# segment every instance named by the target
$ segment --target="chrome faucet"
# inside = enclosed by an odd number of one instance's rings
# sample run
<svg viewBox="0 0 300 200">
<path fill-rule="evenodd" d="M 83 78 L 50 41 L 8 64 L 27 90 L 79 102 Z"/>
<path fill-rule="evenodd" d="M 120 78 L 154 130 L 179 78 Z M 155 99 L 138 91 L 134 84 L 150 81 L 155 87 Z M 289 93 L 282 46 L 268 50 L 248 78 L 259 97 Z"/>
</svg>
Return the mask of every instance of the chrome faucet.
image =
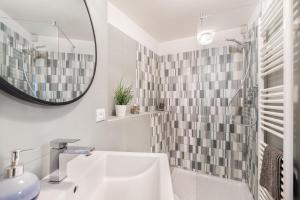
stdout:
<svg viewBox="0 0 300 200">
<path fill-rule="evenodd" d="M 67 177 L 67 162 L 61 162 L 60 156 L 63 154 L 67 154 L 84 155 L 89 156 L 94 149 L 94 147 L 86 147 L 72 146 L 68 146 L 69 143 L 74 143 L 80 140 L 78 139 L 57 139 L 50 142 L 50 176 L 49 181 L 54 183 L 58 183 L 60 182 Z"/>
</svg>

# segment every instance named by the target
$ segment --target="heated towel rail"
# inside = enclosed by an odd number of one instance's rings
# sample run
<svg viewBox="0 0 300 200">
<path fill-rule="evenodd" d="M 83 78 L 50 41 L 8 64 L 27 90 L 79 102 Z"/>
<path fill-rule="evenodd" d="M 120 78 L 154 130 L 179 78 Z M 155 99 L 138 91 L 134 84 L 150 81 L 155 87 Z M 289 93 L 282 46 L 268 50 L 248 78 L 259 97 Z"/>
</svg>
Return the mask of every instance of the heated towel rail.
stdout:
<svg viewBox="0 0 300 200">
<path fill-rule="evenodd" d="M 262 164 L 262 160 L 265 148 L 267 144 L 272 145 L 276 140 L 278 145 L 283 149 L 283 157 L 281 194 L 283 200 L 293 200 L 293 103 L 292 99 L 293 77 L 293 35 L 292 31 L 293 25 L 293 0 L 269 0 L 266 9 L 262 8 L 262 14 L 259 20 L 259 68 L 258 72 L 259 76 L 259 119 L 258 142 L 258 162 L 259 178 Z M 270 195 L 267 190 L 260 186 L 258 181 L 258 200 L 270 200 L 274 199 Z"/>
</svg>

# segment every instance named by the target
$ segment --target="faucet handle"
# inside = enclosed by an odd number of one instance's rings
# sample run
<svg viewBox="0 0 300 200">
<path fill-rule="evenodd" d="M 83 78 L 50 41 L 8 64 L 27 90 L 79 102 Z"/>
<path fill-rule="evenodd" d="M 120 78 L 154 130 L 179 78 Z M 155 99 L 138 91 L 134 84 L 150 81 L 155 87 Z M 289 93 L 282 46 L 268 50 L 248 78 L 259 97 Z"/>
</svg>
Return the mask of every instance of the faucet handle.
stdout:
<svg viewBox="0 0 300 200">
<path fill-rule="evenodd" d="M 51 141 L 50 142 L 50 147 L 56 149 L 61 149 L 66 147 L 68 145 L 66 144 L 73 143 L 80 141 L 80 139 L 56 139 Z"/>
</svg>

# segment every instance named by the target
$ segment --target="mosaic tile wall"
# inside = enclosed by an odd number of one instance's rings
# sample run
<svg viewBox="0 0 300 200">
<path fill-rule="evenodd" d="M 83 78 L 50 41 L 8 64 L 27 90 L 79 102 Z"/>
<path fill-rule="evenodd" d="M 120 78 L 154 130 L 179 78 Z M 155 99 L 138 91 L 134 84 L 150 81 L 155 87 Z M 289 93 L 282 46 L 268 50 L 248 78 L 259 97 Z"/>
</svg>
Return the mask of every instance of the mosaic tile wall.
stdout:
<svg viewBox="0 0 300 200">
<path fill-rule="evenodd" d="M 23 91 L 27 93 L 29 90 L 28 86 L 25 81 L 26 80 L 22 69 L 24 68 L 29 69 L 29 58 L 24 58 L 23 53 L 29 51 L 30 45 L 28 41 L 19 34 L 15 32 L 10 29 L 4 24 L 0 21 L 0 73 L 1 77 L 5 79 L 11 84 Z"/>
<path fill-rule="evenodd" d="M 40 52 L 43 56 L 35 59 L 31 73 L 32 83 L 32 87 L 35 93 L 38 98 L 46 99 L 48 101 L 61 102 L 74 99 L 76 97 L 80 96 L 87 88 L 93 76 L 94 68 L 94 57 L 93 55 L 66 53 Z"/>
<path fill-rule="evenodd" d="M 231 112 L 224 113 L 229 100 L 240 84 L 243 73 L 242 62 L 242 54 L 239 50 L 232 47 L 207 49 L 170 56 L 165 56 L 161 57 L 160 68 L 160 74 L 163 78 L 159 86 L 160 92 L 160 98 L 164 100 L 167 110 L 171 112 L 171 130 L 174 143 L 171 143 L 170 152 L 170 164 L 176 166 L 191 170 L 200 171 L 212 175 L 239 180 L 246 181 L 246 144 L 245 129 L 243 126 L 229 123 L 230 113 L 236 113 L 234 116 L 235 122 L 241 122 L 242 118 L 242 98 L 238 98 L 230 109 Z"/>
<path fill-rule="evenodd" d="M 169 148 L 171 145 L 172 140 L 171 139 L 171 131 L 170 114 L 168 111 L 165 111 L 156 113 L 150 115 L 152 132 L 151 139 L 151 152 L 158 153 L 159 153 L 163 152 L 168 154 L 169 156 Z"/>
<path fill-rule="evenodd" d="M 233 103 L 230 109 L 226 110 L 229 100 L 241 84 L 242 77 L 245 72 L 242 61 L 242 51 L 233 47 L 214 48 L 174 55 L 151 57 L 145 47 L 141 46 L 138 49 L 138 55 L 144 55 L 143 60 L 138 56 L 138 64 L 137 71 L 143 74 L 143 79 L 137 76 L 137 82 L 144 81 L 144 86 L 138 85 L 140 93 L 140 101 L 145 108 L 148 104 L 153 108 L 160 102 L 164 102 L 167 112 L 151 115 L 152 139 L 152 152 L 166 152 L 170 157 L 170 165 L 221 177 L 247 182 L 251 191 L 255 196 L 257 185 L 256 179 L 257 175 L 256 131 L 237 124 L 246 123 L 248 119 L 245 115 L 249 112 L 249 108 L 244 108 L 244 101 L 242 93 Z M 149 59 L 153 63 L 158 63 L 157 67 L 150 68 L 144 67 L 149 65 Z M 253 67 L 257 62 L 257 55 L 253 54 Z M 257 51 L 257 45 L 254 40 L 252 51 Z M 255 78 L 247 84 L 255 84 L 257 80 Z M 154 85 L 149 92 L 147 85 Z M 251 72 L 255 76 L 255 66 Z M 148 95 L 151 101 L 147 100 Z"/>
<path fill-rule="evenodd" d="M 4 24 L 0 22 L 0 76 L 19 89 L 28 94 L 37 98 L 52 102 L 62 102 L 71 100 L 81 95 L 86 89 L 89 84 L 94 72 L 94 55 L 71 53 L 63 53 L 40 51 L 34 50 L 31 46 L 28 40 L 12 30 Z"/>
<path fill-rule="evenodd" d="M 136 101 L 137 105 L 140 105 L 141 112 L 155 111 L 158 104 L 158 86 L 160 79 L 158 72 L 158 66 L 159 56 L 155 53 L 144 46 L 138 43 L 137 52 L 137 56 L 136 79 L 137 97 Z"/>
</svg>

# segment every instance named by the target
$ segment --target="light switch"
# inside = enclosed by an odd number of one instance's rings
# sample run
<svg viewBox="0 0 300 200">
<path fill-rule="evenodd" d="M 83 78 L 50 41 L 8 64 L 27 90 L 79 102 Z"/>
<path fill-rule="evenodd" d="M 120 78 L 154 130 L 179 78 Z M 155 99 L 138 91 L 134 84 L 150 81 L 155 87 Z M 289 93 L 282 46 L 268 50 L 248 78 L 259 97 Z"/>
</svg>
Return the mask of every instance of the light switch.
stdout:
<svg viewBox="0 0 300 200">
<path fill-rule="evenodd" d="M 104 121 L 106 117 L 105 110 L 106 109 L 100 108 L 102 109 L 97 109 L 96 112 L 96 122 Z"/>
</svg>

